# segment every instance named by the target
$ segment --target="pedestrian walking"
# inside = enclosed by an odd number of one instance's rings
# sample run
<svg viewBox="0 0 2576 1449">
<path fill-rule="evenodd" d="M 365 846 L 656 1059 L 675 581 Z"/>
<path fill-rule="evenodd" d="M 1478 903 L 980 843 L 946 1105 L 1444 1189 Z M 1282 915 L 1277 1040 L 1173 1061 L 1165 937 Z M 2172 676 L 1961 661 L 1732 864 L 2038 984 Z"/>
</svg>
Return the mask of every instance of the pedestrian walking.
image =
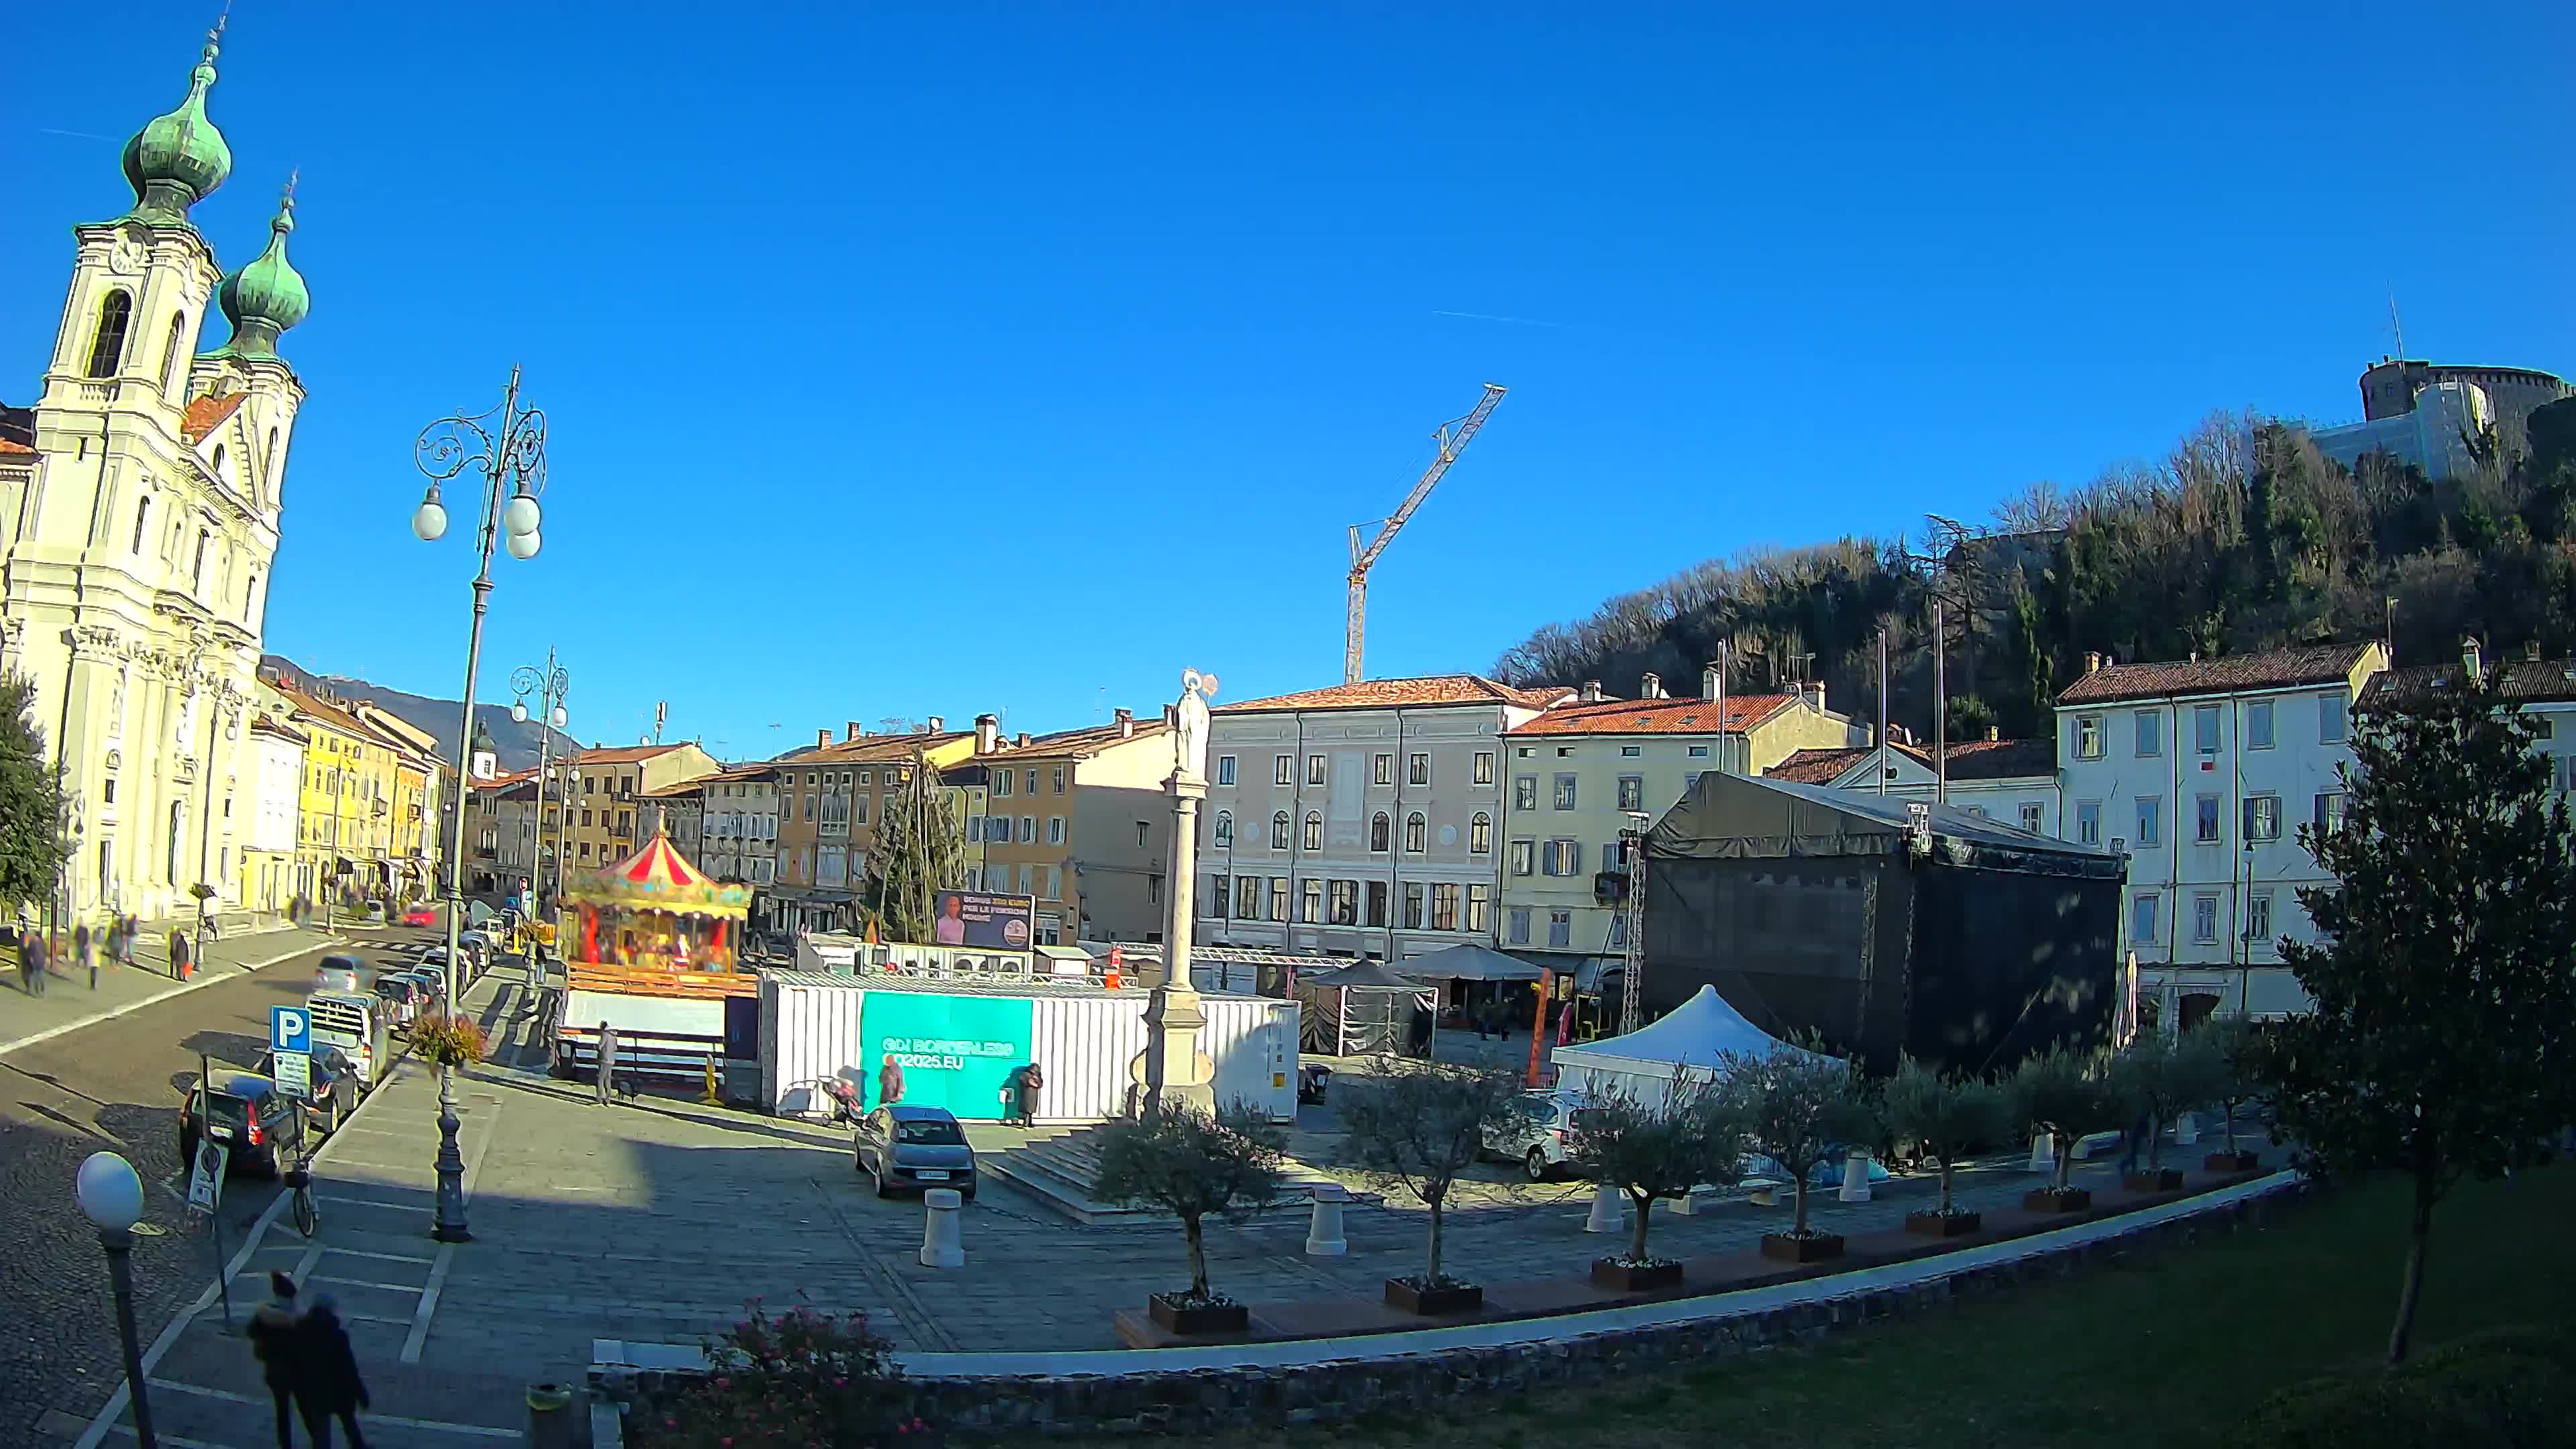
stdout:
<svg viewBox="0 0 2576 1449">
<path fill-rule="evenodd" d="M 42 934 L 30 930 L 21 939 L 21 961 L 28 994 L 38 996 L 45 994 L 48 971 L 47 946 Z"/>
<path fill-rule="evenodd" d="M 1031 1061 L 1020 1070 L 1016 1094 L 1016 1104 L 1020 1125 L 1026 1128 L 1034 1128 L 1034 1113 L 1044 1082 L 1042 1070 L 1038 1063 Z"/>
<path fill-rule="evenodd" d="M 137 951 L 139 944 L 140 929 L 139 918 L 131 912 L 124 917 L 122 934 L 123 964 L 131 968 L 138 965 Z"/>
<path fill-rule="evenodd" d="M 597 1069 L 595 1087 L 595 1099 L 600 1106 L 609 1104 L 614 1085 L 614 1076 L 618 1062 L 619 1041 L 616 1032 L 605 1020 L 598 1027 Z"/>
<path fill-rule="evenodd" d="M 365 1449 L 365 1440 L 357 1421 L 357 1411 L 371 1405 L 371 1398 L 359 1370 L 352 1345 L 330 1298 L 323 1294 L 302 1317 L 298 1334 L 299 1368 L 295 1396 L 313 1449 L 331 1449 L 331 1421 L 338 1418 L 354 1449 Z"/>
<path fill-rule="evenodd" d="M 87 975 L 89 988 L 93 993 L 98 987 L 98 967 L 95 951 L 95 944 L 86 921 L 76 924 L 73 939 L 73 943 L 76 974 L 83 972 Z"/>
<path fill-rule="evenodd" d="M 904 1075 L 901 1067 L 891 1053 L 882 1056 L 878 1080 L 880 1095 L 879 1107 L 892 1106 L 900 1102 L 904 1089 Z"/>
<path fill-rule="evenodd" d="M 302 1377 L 296 1283 L 284 1272 L 272 1271 L 269 1276 L 273 1296 L 254 1311 L 245 1330 L 273 1403 L 278 1449 L 293 1449 L 290 1412 L 297 1381 Z"/>
<path fill-rule="evenodd" d="M 2154 1127 L 2151 1114 L 2142 1107 L 2125 1135 L 2124 1154 L 2119 1165 L 2123 1176 L 2138 1172 L 2141 1154 Z"/>
<path fill-rule="evenodd" d="M 169 938 L 169 958 L 173 979 L 183 979 L 188 975 L 193 959 L 189 937 L 183 929 L 173 925 Z"/>
</svg>

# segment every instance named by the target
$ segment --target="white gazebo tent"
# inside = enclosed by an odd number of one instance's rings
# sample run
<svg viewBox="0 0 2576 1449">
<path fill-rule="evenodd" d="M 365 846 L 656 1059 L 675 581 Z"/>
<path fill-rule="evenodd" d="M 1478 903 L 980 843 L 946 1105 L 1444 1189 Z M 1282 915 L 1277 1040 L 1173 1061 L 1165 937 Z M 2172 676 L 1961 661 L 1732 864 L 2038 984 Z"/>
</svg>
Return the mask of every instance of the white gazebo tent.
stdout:
<svg viewBox="0 0 2576 1449">
<path fill-rule="evenodd" d="M 1661 1103 L 1677 1066 L 1689 1069 L 1692 1075 L 1713 1075 L 1728 1055 L 1761 1057 L 1778 1050 L 1798 1050 L 1762 1031 L 1720 997 L 1713 986 L 1703 985 L 1697 994 L 1670 1013 L 1633 1032 L 1588 1043 L 1553 1048 L 1552 1059 L 1559 1071 L 1560 1094 L 1576 1099 L 1611 1086 L 1632 1093 L 1647 1103 Z"/>
</svg>

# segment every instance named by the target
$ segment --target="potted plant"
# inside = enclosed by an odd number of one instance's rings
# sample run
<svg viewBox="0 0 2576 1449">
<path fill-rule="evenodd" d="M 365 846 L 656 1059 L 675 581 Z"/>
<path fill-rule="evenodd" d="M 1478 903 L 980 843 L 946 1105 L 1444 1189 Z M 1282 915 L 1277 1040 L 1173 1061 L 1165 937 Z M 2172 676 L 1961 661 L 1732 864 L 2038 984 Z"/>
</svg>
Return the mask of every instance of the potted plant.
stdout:
<svg viewBox="0 0 2576 1449">
<path fill-rule="evenodd" d="M 1724 1069 L 1727 1092 L 1743 1126 L 1747 1148 L 1771 1158 L 1794 1183 L 1794 1214 L 1789 1232 L 1764 1234 L 1759 1251 L 1774 1260 L 1803 1263 L 1840 1258 L 1845 1247 L 1842 1237 L 1809 1225 L 1810 1180 L 1814 1170 L 1841 1152 L 1843 1143 L 1875 1137 L 1876 1123 L 1861 1076 L 1852 1064 L 1823 1054 L 1812 1040 L 1803 1045 L 1783 1045 L 1760 1057 L 1729 1054 Z"/>
<path fill-rule="evenodd" d="M 471 1065 L 482 1060 L 486 1050 L 486 1042 L 476 1022 L 465 1014 L 435 1013 L 417 1018 L 410 1026 L 407 1035 L 412 1051 L 425 1061 L 434 1065 L 452 1067 Z"/>
<path fill-rule="evenodd" d="M 2221 1107 L 2226 1149 L 2205 1155 L 2204 1170 L 2223 1173 L 2251 1172 L 2262 1165 L 2259 1152 L 2239 1150 L 2235 1124 L 2236 1109 L 2259 1095 L 2256 1055 L 2261 1047 L 2261 1030 L 2249 1022 L 2232 1019 L 2205 1023 L 2192 1034 L 2202 1039 L 2207 1076 L 2203 1099 Z"/>
<path fill-rule="evenodd" d="M 755 1299 L 743 1320 L 704 1343 L 707 1372 L 672 1375 L 628 1411 L 626 1441 L 653 1449 L 724 1449 L 728 1446 L 832 1444 L 861 1449 L 935 1449 L 943 1440 L 938 1430 L 915 1414 L 890 1342 L 872 1331 L 864 1313 L 837 1316 L 800 1306 L 773 1317 Z"/>
<path fill-rule="evenodd" d="M 2202 1072 L 2201 1053 L 2196 1043 L 2152 1033 L 2142 1033 L 2112 1059 L 2110 1080 L 2134 1131 L 2141 1130 L 2146 1167 L 2124 1171 L 2122 1186 L 2128 1191 L 2146 1193 L 2173 1191 L 2182 1185 L 2183 1173 L 2160 1165 L 2163 1129 L 2197 1100 L 2201 1085 L 2194 1077 Z"/>
<path fill-rule="evenodd" d="M 2051 1185 L 2024 1195 L 2024 1210 L 2041 1213 L 2073 1213 L 2090 1207 L 2090 1192 L 2070 1184 L 2074 1150 L 2085 1135 L 2121 1126 L 2121 1102 L 2100 1061 L 2079 1056 L 2060 1045 L 2023 1061 L 2010 1083 L 2016 1113 L 2027 1131 L 2051 1134 L 2055 1163 Z"/>
<path fill-rule="evenodd" d="M 1339 1113 L 1361 1170 L 1383 1186 L 1403 1188 L 1422 1200 L 1428 1212 L 1428 1250 L 1423 1273 L 1384 1280 L 1385 1302 L 1407 1312 L 1430 1315 L 1472 1312 L 1483 1306 L 1482 1287 L 1447 1275 L 1443 1270 L 1445 1199 L 1459 1175 L 1481 1158 L 1488 1129 L 1519 1115 L 1519 1087 L 1511 1075 L 1438 1064 L 1400 1072 L 1381 1064 L 1372 1069 L 1366 1087 L 1348 1097 Z"/>
<path fill-rule="evenodd" d="M 1652 1256 L 1648 1247 L 1652 1203 L 1659 1198 L 1681 1198 L 1701 1183 L 1734 1176 L 1744 1151 L 1741 1125 L 1716 1075 L 1677 1066 L 1667 1084 L 1652 1094 L 1618 1086 L 1598 1087 L 1569 1116 L 1569 1145 L 1600 1182 L 1612 1185 L 1628 1197 L 1633 1226 L 1626 1254 L 1595 1259 L 1589 1275 L 1596 1286 L 1636 1293 L 1677 1286 L 1684 1280 L 1681 1261 Z"/>
<path fill-rule="evenodd" d="M 1218 1114 L 1175 1104 L 1110 1121 L 1102 1130 L 1096 1189 L 1104 1199 L 1159 1208 L 1179 1218 L 1185 1234 L 1192 1281 L 1187 1291 L 1151 1294 L 1148 1311 L 1154 1323 L 1177 1335 L 1241 1333 L 1249 1328 L 1247 1307 L 1210 1287 L 1202 1226 L 1207 1215 L 1227 1216 L 1268 1205 L 1279 1193 L 1284 1137 L 1276 1125 L 1240 1107 Z"/>
<path fill-rule="evenodd" d="M 1884 1108 L 1890 1129 L 1899 1137 L 1915 1140 L 1921 1157 L 1938 1165 L 1941 1199 L 1936 1209 L 1908 1212 L 1905 1225 L 1909 1232 L 1947 1238 L 1980 1231 L 1982 1214 L 1953 1206 L 1954 1168 L 1979 1145 L 1994 1140 L 2005 1132 L 2010 1109 L 2001 1091 L 1985 1080 L 1933 1072 L 1908 1056 L 1900 1058 L 1899 1069 L 1884 1091 Z"/>
</svg>

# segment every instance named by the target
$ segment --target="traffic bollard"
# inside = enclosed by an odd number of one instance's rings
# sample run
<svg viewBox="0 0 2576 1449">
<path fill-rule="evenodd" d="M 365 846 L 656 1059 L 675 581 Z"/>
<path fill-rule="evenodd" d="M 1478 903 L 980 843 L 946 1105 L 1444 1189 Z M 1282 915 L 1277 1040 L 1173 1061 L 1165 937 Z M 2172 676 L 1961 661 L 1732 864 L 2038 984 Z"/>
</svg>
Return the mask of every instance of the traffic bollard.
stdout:
<svg viewBox="0 0 2576 1449">
<path fill-rule="evenodd" d="M 1337 1183 L 1316 1185 L 1312 1192 L 1312 1207 L 1309 1232 L 1303 1251 L 1310 1256 L 1342 1256 L 1348 1252 L 1344 1226 L 1344 1205 L 1349 1199 L 1348 1190 Z"/>
<path fill-rule="evenodd" d="M 917 1258 L 923 1266 L 935 1268 L 955 1268 L 964 1266 L 965 1256 L 962 1247 L 960 1222 L 962 1197 L 955 1189 L 935 1188 L 923 1193 L 926 1211 L 923 1242 Z"/>
</svg>

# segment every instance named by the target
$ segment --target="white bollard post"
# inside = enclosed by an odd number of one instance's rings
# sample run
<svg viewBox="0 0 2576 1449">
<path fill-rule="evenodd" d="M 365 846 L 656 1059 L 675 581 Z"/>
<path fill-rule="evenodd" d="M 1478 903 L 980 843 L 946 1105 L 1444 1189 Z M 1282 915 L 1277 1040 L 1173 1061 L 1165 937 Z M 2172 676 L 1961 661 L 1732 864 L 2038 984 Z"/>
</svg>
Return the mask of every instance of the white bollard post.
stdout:
<svg viewBox="0 0 2576 1449">
<path fill-rule="evenodd" d="M 957 1268 L 965 1265 L 965 1255 L 962 1248 L 960 1222 L 961 1195 L 955 1189 L 936 1188 L 925 1191 L 924 1198 L 926 1210 L 924 1238 L 917 1260 L 924 1266 L 935 1268 Z"/>
<path fill-rule="evenodd" d="M 2054 1172 L 2055 1164 L 2053 1135 L 2043 1132 L 2035 1135 L 2030 1158 L 2027 1167 L 2030 1172 Z"/>
<path fill-rule="evenodd" d="M 1703 1185 L 1693 1187 L 1672 1200 L 1671 1212 L 1676 1215 L 1695 1216 L 1699 1214 L 1699 1194 Z"/>
<path fill-rule="evenodd" d="M 1868 1154 L 1857 1149 L 1848 1153 L 1838 1199 L 1844 1203 L 1869 1202 L 1872 1197 L 1869 1176 L 1870 1158 Z"/>
<path fill-rule="evenodd" d="M 1342 1185 L 1326 1183 L 1315 1186 L 1312 1192 L 1312 1209 L 1309 1232 L 1303 1251 L 1309 1256 L 1343 1256 L 1349 1251 L 1344 1226 L 1344 1207 L 1350 1195 Z"/>
<path fill-rule="evenodd" d="M 1594 1199 L 1584 1229 L 1585 1233 L 1618 1233 L 1623 1227 L 1624 1217 L 1619 1189 L 1608 1182 L 1597 1183 Z"/>
<path fill-rule="evenodd" d="M 2189 1111 L 2178 1113 L 2175 1124 L 2176 1143 L 2180 1146 L 2190 1146 L 2197 1143 L 2199 1136 L 2196 1114 Z"/>
</svg>

